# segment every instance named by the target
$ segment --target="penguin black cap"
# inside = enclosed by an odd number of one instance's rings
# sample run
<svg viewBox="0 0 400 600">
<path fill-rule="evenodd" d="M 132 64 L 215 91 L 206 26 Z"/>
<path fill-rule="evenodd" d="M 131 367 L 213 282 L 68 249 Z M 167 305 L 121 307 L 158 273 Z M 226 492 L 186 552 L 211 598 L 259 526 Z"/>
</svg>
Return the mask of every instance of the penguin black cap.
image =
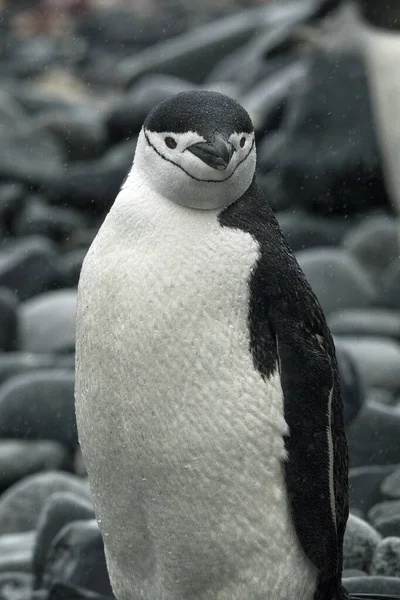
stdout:
<svg viewBox="0 0 400 600">
<path fill-rule="evenodd" d="M 144 123 L 144 128 L 150 131 L 184 133 L 190 131 L 196 132 L 209 140 L 215 132 L 215 123 L 218 123 L 218 131 L 227 137 L 235 132 L 253 133 L 253 127 L 250 117 L 243 107 L 233 99 L 217 92 L 199 91 L 194 94 L 190 92 L 183 92 L 169 99 L 164 101 L 149 113 Z"/>
</svg>

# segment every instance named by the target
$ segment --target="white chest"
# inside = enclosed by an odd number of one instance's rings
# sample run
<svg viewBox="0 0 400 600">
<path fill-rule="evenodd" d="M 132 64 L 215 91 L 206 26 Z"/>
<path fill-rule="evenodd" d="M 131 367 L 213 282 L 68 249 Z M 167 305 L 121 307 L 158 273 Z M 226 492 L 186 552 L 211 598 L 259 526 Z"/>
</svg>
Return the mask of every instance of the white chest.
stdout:
<svg viewBox="0 0 400 600">
<path fill-rule="evenodd" d="M 284 420 L 282 391 L 277 373 L 266 383 L 254 368 L 249 346 L 248 317 L 249 276 L 258 256 L 258 246 L 251 236 L 240 231 L 220 227 L 215 212 L 202 213 L 165 204 L 156 198 L 141 207 L 140 200 L 123 193 L 94 244 L 83 269 L 79 295 L 77 357 L 77 414 L 81 441 L 91 483 L 97 515 L 101 519 L 109 567 L 118 600 L 136 597 L 146 600 L 191 598 L 230 600 L 241 598 L 270 597 L 271 586 L 276 586 L 276 600 L 292 597 L 310 600 L 315 586 L 315 574 L 298 546 L 288 509 L 282 472 Z M 138 211 L 132 210 L 132 219 L 121 220 L 117 212 L 130 201 L 138 203 Z"/>
</svg>

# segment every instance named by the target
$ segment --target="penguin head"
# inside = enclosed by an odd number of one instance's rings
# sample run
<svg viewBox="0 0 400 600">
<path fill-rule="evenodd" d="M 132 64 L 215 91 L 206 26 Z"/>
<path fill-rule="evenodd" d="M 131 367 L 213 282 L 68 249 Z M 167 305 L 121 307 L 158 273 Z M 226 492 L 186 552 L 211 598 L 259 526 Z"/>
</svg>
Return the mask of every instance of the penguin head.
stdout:
<svg viewBox="0 0 400 600">
<path fill-rule="evenodd" d="M 145 178 L 149 186 L 169 201 L 191 208 L 204 210 L 222 208 L 237 200 L 249 187 L 254 177 L 256 162 L 256 152 L 253 126 L 249 116 L 243 107 L 234 100 L 220 93 L 209 91 L 192 91 L 181 93 L 163 102 L 150 112 L 145 121 L 139 137 L 135 155 L 133 171 Z"/>
</svg>

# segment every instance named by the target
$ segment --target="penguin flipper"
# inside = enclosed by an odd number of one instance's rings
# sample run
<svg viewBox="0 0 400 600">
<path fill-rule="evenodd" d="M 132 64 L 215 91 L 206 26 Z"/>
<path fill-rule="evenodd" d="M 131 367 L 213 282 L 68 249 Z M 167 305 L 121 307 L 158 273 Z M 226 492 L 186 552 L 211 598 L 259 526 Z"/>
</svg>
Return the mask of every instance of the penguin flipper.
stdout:
<svg viewBox="0 0 400 600">
<path fill-rule="evenodd" d="M 296 533 L 306 555 L 319 570 L 321 579 L 328 584 L 335 581 L 340 584 L 342 565 L 343 536 L 348 516 L 347 481 L 347 448 L 342 417 L 339 378 L 332 339 L 324 321 L 320 321 L 321 328 L 314 331 L 299 322 L 285 318 L 276 323 L 275 333 L 284 401 L 284 415 L 289 430 L 285 438 L 286 457 L 284 463 L 285 483 Z"/>
</svg>

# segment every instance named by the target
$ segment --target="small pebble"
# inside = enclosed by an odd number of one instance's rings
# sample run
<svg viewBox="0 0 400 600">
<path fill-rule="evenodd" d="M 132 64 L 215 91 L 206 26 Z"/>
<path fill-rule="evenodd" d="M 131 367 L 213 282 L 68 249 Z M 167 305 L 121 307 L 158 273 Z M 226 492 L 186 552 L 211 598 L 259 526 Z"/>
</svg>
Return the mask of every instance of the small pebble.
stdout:
<svg viewBox="0 0 400 600">
<path fill-rule="evenodd" d="M 320 302 L 324 311 L 328 315 L 341 309 L 364 308 L 371 305 L 375 297 L 375 290 L 372 283 L 363 269 L 352 256 L 343 250 L 324 248 L 310 249 L 302 251 L 297 254 L 297 259 Z"/>
<path fill-rule="evenodd" d="M 383 496 L 388 499 L 400 499 L 400 469 L 396 469 L 382 481 L 381 486 L 381 492 Z"/>
<path fill-rule="evenodd" d="M 400 538 L 393 537 L 389 537 L 382 540 L 375 550 L 370 567 L 370 574 L 378 576 L 400 577 Z"/>
<path fill-rule="evenodd" d="M 22 533 L 12 533 L 5 535 L 0 535 L 0 573 L 18 572 L 25 572 L 29 573 L 31 569 L 33 550 L 36 534 L 35 530 Z"/>
<path fill-rule="evenodd" d="M 383 518 L 376 521 L 375 526 L 376 530 L 381 534 L 383 538 L 391 537 L 395 537 L 400 538 L 400 513 L 396 516 L 387 518 Z"/>
<path fill-rule="evenodd" d="M 353 310 L 347 310 L 335 312 L 329 316 L 328 321 L 329 326 L 333 334 L 347 336 L 390 338 L 400 341 L 400 316 L 398 311 L 373 308 L 375 309 Z"/>
<path fill-rule="evenodd" d="M 358 569 L 362 571 L 368 572 L 374 551 L 381 539 L 380 534 L 370 525 L 365 521 L 350 513 L 344 537 L 344 544 L 343 548 L 344 556 L 344 561 L 343 565 L 345 569 Z"/>
<path fill-rule="evenodd" d="M 30 531 L 36 528 L 39 516 L 48 497 L 55 492 L 72 492 L 86 499 L 90 497 L 88 485 L 82 479 L 70 474 L 55 471 L 28 476 L 8 489 L 0 498 L 0 534 L 23 532 Z"/>
<path fill-rule="evenodd" d="M 373 526 L 380 521 L 400 515 L 400 500 L 393 500 L 391 501 L 384 501 L 379 503 L 375 505 L 369 510 L 368 515 L 368 520 Z"/>
<path fill-rule="evenodd" d="M 52 542 L 65 525 L 75 521 L 90 520 L 94 518 L 93 506 L 90 501 L 76 494 L 69 492 L 56 492 L 51 494 L 44 504 L 37 523 L 37 536 L 33 556 L 33 561 L 32 565 L 35 576 L 35 580 L 34 589 L 41 589 L 43 582 L 43 575 L 45 567 L 47 554 L 50 546 Z"/>
<path fill-rule="evenodd" d="M 41 353 L 63 353 L 73 351 L 75 346 L 75 330 L 76 300 L 77 294 L 76 289 L 68 289 L 49 292 L 40 295 L 20 305 L 19 314 L 19 349 L 24 352 Z"/>
<path fill-rule="evenodd" d="M 66 369 L 43 370 L 30 372 L 10 378 L 0 388 L 0 437 L 7 438 L 42 439 L 53 440 L 65 445 L 73 451 L 78 445 L 74 401 L 74 373 Z"/>
</svg>

